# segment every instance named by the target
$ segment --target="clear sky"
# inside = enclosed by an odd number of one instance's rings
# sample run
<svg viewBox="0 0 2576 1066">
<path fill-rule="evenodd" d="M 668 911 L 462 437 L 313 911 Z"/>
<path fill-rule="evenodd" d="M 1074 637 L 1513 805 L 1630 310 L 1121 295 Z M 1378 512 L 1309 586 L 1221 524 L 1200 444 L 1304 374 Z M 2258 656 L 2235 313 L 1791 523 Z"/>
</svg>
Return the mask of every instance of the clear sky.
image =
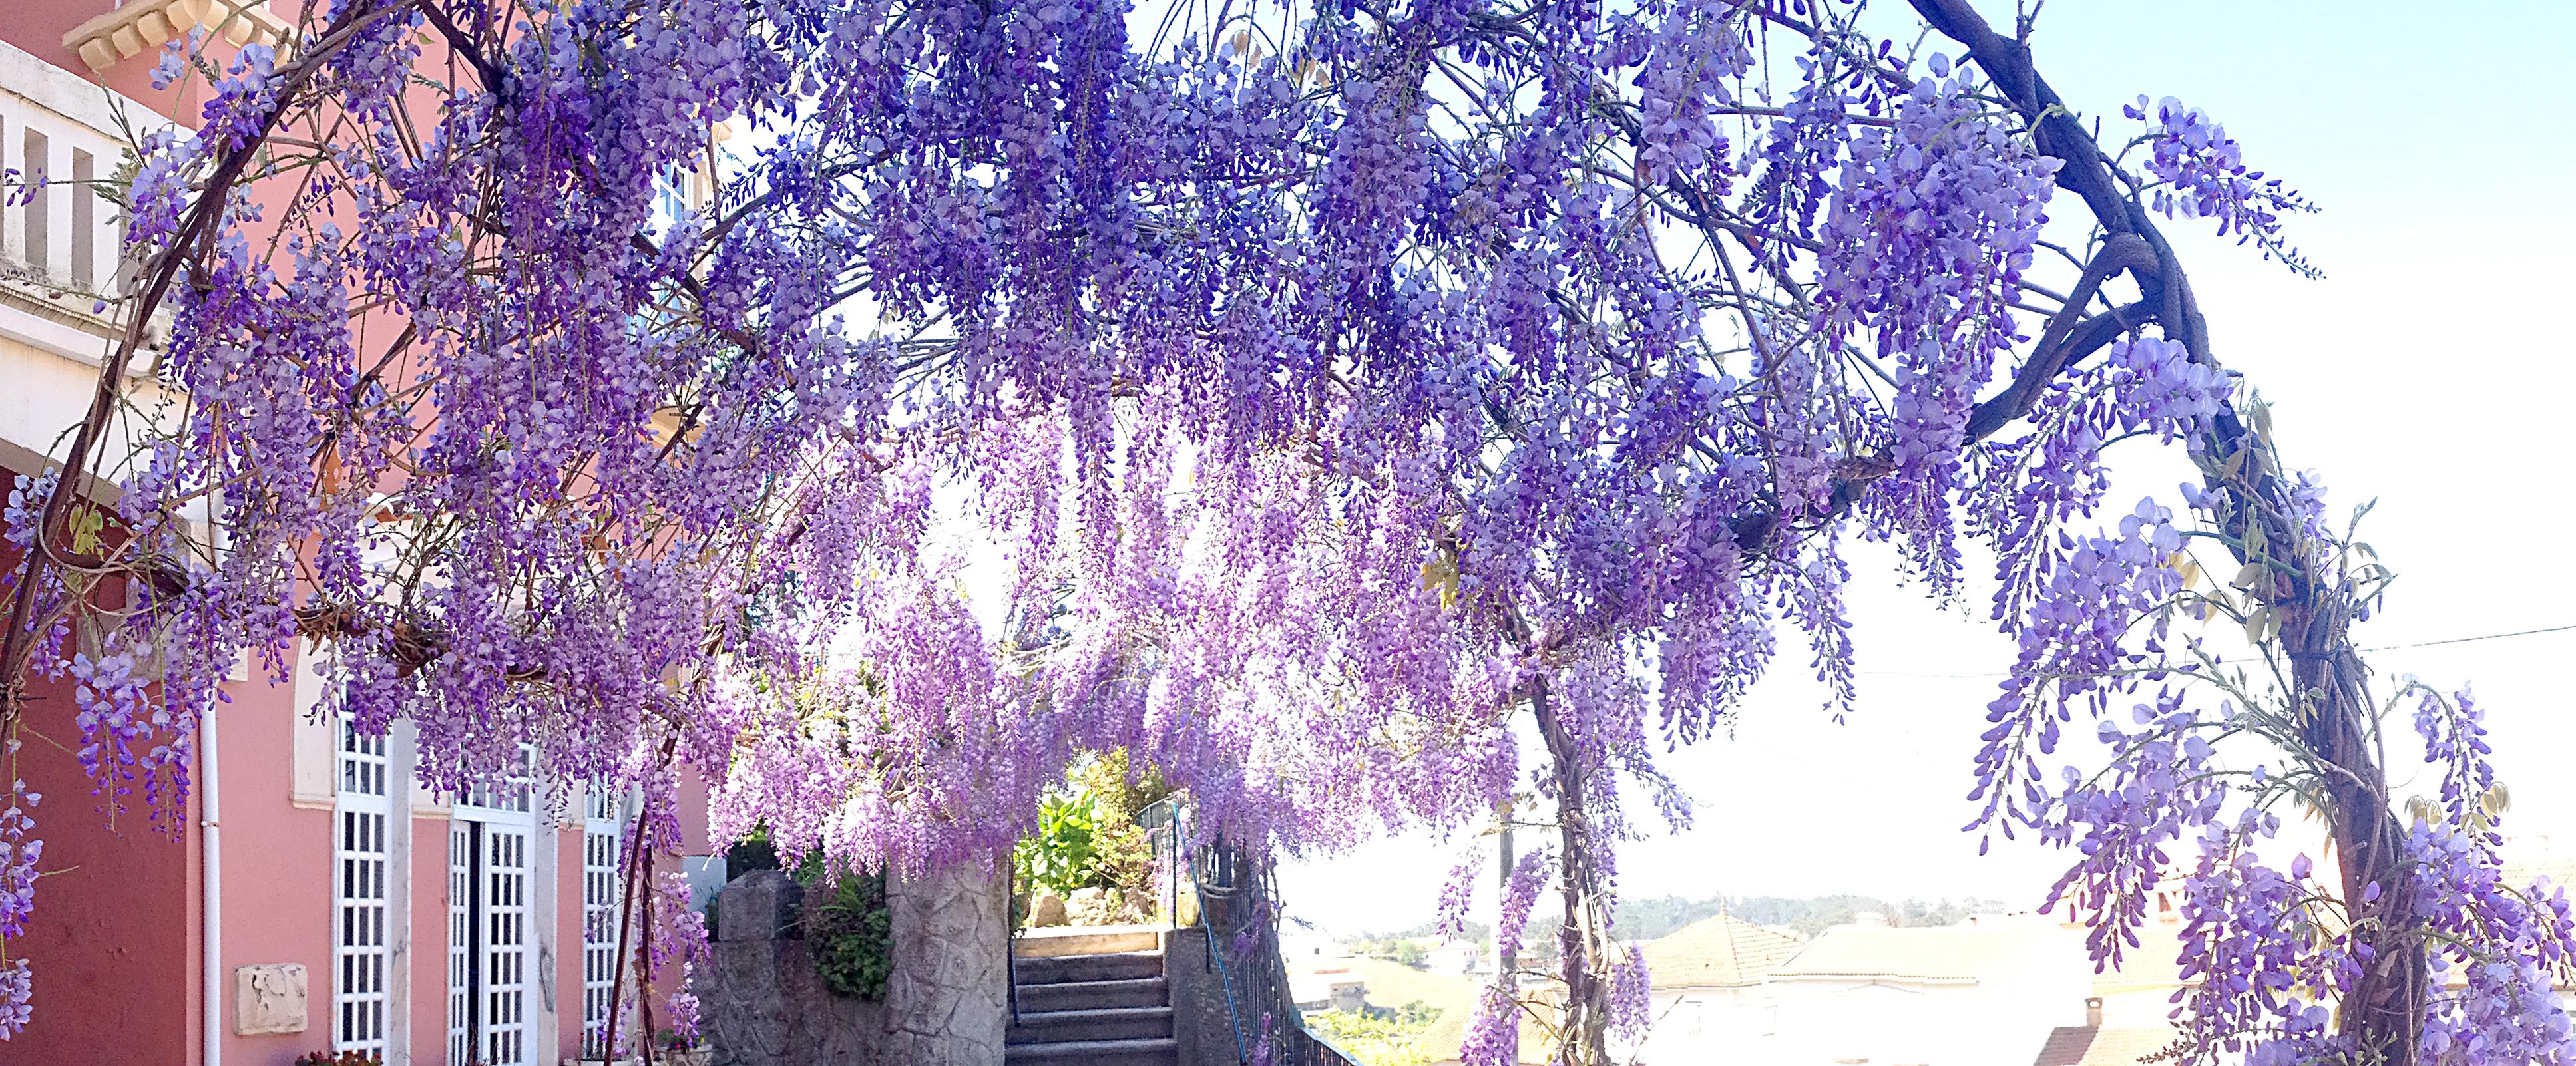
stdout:
<svg viewBox="0 0 2576 1066">
<path fill-rule="evenodd" d="M 2576 83 L 2562 52 L 2576 37 L 2576 7 L 2542 2 L 2455 5 L 2263 0 L 2051 0 L 2033 42 L 2039 68 L 2078 112 L 2119 124 L 2118 105 L 2142 93 L 2204 108 L 2244 145 L 2247 161 L 2305 191 L 2324 213 L 2292 219 L 2294 239 L 2329 276 L 2306 282 L 2186 220 L 2167 223 L 2206 310 L 2218 356 L 2275 402 L 2275 433 L 2291 466 L 2319 470 L 2331 488 L 2329 514 L 2378 498 L 2361 534 L 2399 574 L 2386 614 L 2360 629 L 2363 645 L 2386 647 L 2576 624 L 2576 545 L 2569 544 L 2565 451 L 2576 350 L 2565 315 L 2576 270 L 2576 125 L 2565 117 Z M 1735 735 L 1667 756 L 1664 764 L 1699 800 L 1696 829 L 1623 849 L 1621 891 L 1633 895 L 1866 893 L 1894 898 L 1982 896 L 2030 907 L 2065 863 L 2063 854 L 2001 842 L 1982 860 L 1964 824 L 1975 735 L 2010 648 L 1983 620 L 1982 594 L 1945 614 L 1913 591 L 1864 575 L 1852 610 L 1865 673 L 1859 715 L 1836 726 L 1795 654 L 1745 706 Z M 2576 844 L 2576 707 L 2561 669 L 2576 657 L 2574 632 L 2376 652 L 2369 661 L 2386 676 L 2409 672 L 2446 687 L 2475 684 L 2514 803 L 2507 832 Z M 1282 871 L 1288 913 L 1337 931 L 1394 929 L 1429 919 L 1454 848 L 1407 838 Z M 2112 500 L 2171 494 L 2181 468 L 2143 455 Z M 2410 760 L 2391 769 L 2399 789 L 2430 790 Z M 1999 25 L 2009 24 L 2011 5 L 1978 3 Z"/>
</svg>

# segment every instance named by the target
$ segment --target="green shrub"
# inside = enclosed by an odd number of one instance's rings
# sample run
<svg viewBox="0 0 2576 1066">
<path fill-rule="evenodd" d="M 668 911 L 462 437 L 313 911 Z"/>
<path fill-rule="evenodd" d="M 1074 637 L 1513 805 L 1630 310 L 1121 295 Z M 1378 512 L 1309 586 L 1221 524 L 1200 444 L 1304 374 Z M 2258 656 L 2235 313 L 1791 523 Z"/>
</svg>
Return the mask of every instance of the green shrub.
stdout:
<svg viewBox="0 0 2576 1066">
<path fill-rule="evenodd" d="M 1426 1066 L 1455 1051 L 1430 1047 L 1429 1031 L 1443 1012 L 1415 1001 L 1398 1010 L 1364 1013 L 1333 1010 L 1311 1012 L 1304 1016 L 1309 1029 L 1346 1053 L 1363 1066 Z"/>
<path fill-rule="evenodd" d="M 837 995 L 869 1001 L 882 1001 L 891 968 L 891 916 L 886 900 L 883 874 L 840 875 L 829 879 L 828 886 L 808 881 L 808 891 L 825 890 L 830 894 L 810 908 L 805 931 L 819 975 L 827 989 Z"/>
<path fill-rule="evenodd" d="M 1062 896 L 1083 888 L 1104 887 L 1109 883 L 1098 868 L 1096 845 L 1098 817 L 1096 798 L 1087 792 L 1042 798 L 1038 832 L 1014 847 L 1014 866 L 1021 882 Z"/>
<path fill-rule="evenodd" d="M 1151 773 L 1131 777 L 1129 761 L 1124 750 L 1087 756 L 1074 770 L 1065 790 L 1041 799 L 1038 832 L 1015 846 L 1013 860 L 1018 884 L 1066 896 L 1083 888 L 1116 888 L 1129 895 L 1153 898 L 1154 854 L 1150 833 L 1135 822 L 1140 813 L 1174 791 Z"/>
<path fill-rule="evenodd" d="M 1155 898 L 1155 850 L 1150 832 L 1136 823 L 1139 816 L 1149 807 L 1171 795 L 1174 790 L 1150 770 L 1131 774 L 1131 760 L 1123 749 L 1088 757 L 1071 776 L 1079 790 L 1094 797 L 1096 817 L 1094 829 L 1094 863 L 1101 887 L 1115 887 L 1131 897 Z"/>
<path fill-rule="evenodd" d="M 818 974 L 828 991 L 840 996 L 876 1002 L 882 1000 L 892 967 L 890 921 L 883 874 L 845 874 L 830 869 L 819 849 L 809 849 L 791 874 L 813 901 L 807 912 L 804 931 Z M 751 870 L 783 869 L 782 858 L 765 821 L 727 849 L 728 880 Z M 717 937 L 717 909 L 711 900 L 705 912 L 708 939 Z"/>
</svg>

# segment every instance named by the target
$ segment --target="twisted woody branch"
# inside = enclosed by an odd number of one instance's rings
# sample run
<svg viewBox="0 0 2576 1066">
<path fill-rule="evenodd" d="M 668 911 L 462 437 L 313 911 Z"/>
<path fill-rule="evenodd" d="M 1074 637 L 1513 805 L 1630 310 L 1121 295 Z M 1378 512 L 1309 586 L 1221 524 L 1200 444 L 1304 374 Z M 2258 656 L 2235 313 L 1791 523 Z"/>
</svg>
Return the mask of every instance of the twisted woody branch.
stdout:
<svg viewBox="0 0 2576 1066">
<path fill-rule="evenodd" d="M 2343 1000 L 2337 1024 L 2367 1052 L 2387 1063 L 2415 1062 L 2425 1005 L 2427 970 L 2423 946 L 2405 940 L 2413 928 L 2399 847 L 2404 834 L 2371 740 L 2375 715 L 2367 671 L 2349 629 L 2363 606 L 2356 586 L 2332 573 L 2327 547 L 2305 534 L 2291 486 L 2276 468 L 2272 448 L 2251 412 L 2226 408 L 2217 415 L 2195 456 L 2228 549 L 2240 564 L 2260 565 L 2269 585 L 2258 590 L 2277 618 L 2308 755 L 2336 771 L 2326 776 L 2327 816 L 2353 925 L 2374 939 L 2378 954 Z M 2110 161 L 2034 67 L 2027 43 L 1998 35 L 1964 0 L 1910 0 L 1933 28 L 1965 46 L 2032 128 L 2039 150 L 2063 161 L 2057 183 L 2084 199 L 2108 235 L 2067 305 L 2070 312 L 2111 276 L 2130 275 L 2145 297 L 2141 302 L 2062 327 L 2063 311 L 2006 392 L 1978 408 L 1970 432 L 1980 437 L 2025 411 L 2044 380 L 2118 333 L 2151 321 L 2201 365 L 2219 370 L 2204 320 L 2177 256 L 2137 198 L 2121 195 Z"/>
</svg>

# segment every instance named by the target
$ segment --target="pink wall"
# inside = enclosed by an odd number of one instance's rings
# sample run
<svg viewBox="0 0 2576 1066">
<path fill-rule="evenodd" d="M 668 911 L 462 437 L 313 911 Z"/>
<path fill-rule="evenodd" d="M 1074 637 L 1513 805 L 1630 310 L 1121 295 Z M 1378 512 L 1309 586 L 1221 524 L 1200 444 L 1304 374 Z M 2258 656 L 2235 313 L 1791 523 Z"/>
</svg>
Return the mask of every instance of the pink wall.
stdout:
<svg viewBox="0 0 2576 1066">
<path fill-rule="evenodd" d="M 106 825 L 69 750 L 34 741 L 21 752 L 19 772 L 48 796 L 38 813 L 47 851 L 36 922 L 18 948 L 36 963 L 39 986 L 34 1025 L 1 1049 L 0 1062 L 85 1062 L 111 1047 L 117 1062 L 183 1063 L 197 1061 L 200 1044 L 202 907 L 197 804 L 192 798 L 177 838 L 139 814 L 114 827 Z M 301 962 L 308 970 L 309 1024 L 303 1033 L 246 1037 L 231 1033 L 230 989 L 225 987 L 225 1066 L 287 1066 L 300 1053 L 329 1047 L 332 1037 L 333 811 L 298 809 L 288 801 L 294 716 L 291 688 L 254 681 L 224 685 L 232 700 L 218 713 L 223 862 L 223 975 L 251 963 Z M 415 1064 L 445 1062 L 448 819 L 414 817 L 411 846 L 410 1046 Z M 556 832 L 555 1002 L 560 1046 L 545 1062 L 577 1053 L 581 1034 L 583 829 L 577 822 Z M 58 743 L 76 744 L 67 688 L 38 684 L 30 725 Z M 705 789 L 693 771 L 684 770 L 679 794 L 687 854 L 706 854 Z M 675 975 L 665 973 L 656 990 L 667 997 Z M 657 862 L 657 873 L 677 869 L 667 855 Z M 656 998 L 656 1026 L 668 1025 Z"/>
<path fill-rule="evenodd" d="M 31 737 L 19 753 L 15 771 L 45 798 L 36 811 L 37 834 L 45 843 L 35 911 L 28 934 L 11 942 L 12 956 L 31 960 L 36 983 L 33 1020 L 24 1032 L 0 1047 L 0 1060 L 31 1063 L 96 1061 L 103 1050 L 114 1049 L 116 1062 L 179 1062 L 194 1058 L 197 957 L 192 884 L 196 860 L 193 829 L 177 841 L 139 812 L 110 827 L 71 748 L 80 744 L 68 685 L 33 683 L 26 726 L 45 739 Z M 182 824 L 194 825 L 192 803 Z"/>
<path fill-rule="evenodd" d="M 691 855 L 711 854 L 708 828 L 710 795 L 700 771 L 694 766 L 683 762 L 678 768 L 677 796 L 678 818 L 683 851 Z"/>
<path fill-rule="evenodd" d="M 2 1046 L 5 1061 L 197 1062 L 202 1044 L 202 869 L 196 796 L 179 815 L 178 834 L 136 818 L 107 827 L 74 757 L 52 744 L 32 740 L 22 754 L 19 772 L 48 798 L 38 814 L 46 851 L 34 928 L 17 945 L 36 965 L 36 1010 L 28 1032 Z M 331 1042 L 333 813 L 290 806 L 292 689 L 255 679 L 223 686 L 232 701 L 219 712 L 224 931 L 219 971 L 228 983 L 234 966 L 267 962 L 303 963 L 308 975 L 308 1029 L 299 1035 L 232 1035 L 229 988 L 225 988 L 223 1052 L 227 1066 L 279 1066 Z M 154 57 L 141 53 L 95 75 L 60 41 L 67 30 L 116 6 L 108 0 L 15 0 L 0 4 L 0 40 L 193 127 L 201 90 L 155 91 L 148 83 Z M 38 685 L 31 724 L 54 743 L 77 745 L 66 689 Z M 421 850 L 438 894 L 427 906 L 438 913 L 429 944 L 444 943 L 444 822 Z M 433 1062 L 443 1061 L 443 991 L 431 1023 Z M 444 990 L 444 950 L 431 953 L 431 988 Z M 217 37 L 208 50 L 221 63 L 233 49 Z"/>
<path fill-rule="evenodd" d="M 46 798 L 36 812 L 45 850 L 35 920 L 11 949 L 33 962 L 37 984 L 34 1017 L 27 1031 L 5 1045 L 5 1061 L 91 1061 L 103 1049 L 115 1049 L 114 1062 L 194 1062 L 201 1046 L 202 902 L 199 795 L 157 821 L 144 809 L 129 810 L 112 825 L 73 752 L 81 741 L 67 684 L 36 682 L 29 705 L 29 738 L 14 769 Z M 327 1045 L 332 905 L 331 813 L 288 806 L 291 690 L 255 681 L 223 685 L 233 700 L 218 713 L 224 881 L 223 974 L 247 963 L 292 962 L 306 965 L 314 1002 L 311 1028 L 305 1034 L 224 1037 L 227 1066 L 286 1066 L 300 1052 Z"/>
<path fill-rule="evenodd" d="M 333 811 L 296 808 L 290 804 L 292 733 L 296 718 L 291 686 L 267 684 L 254 668 L 253 681 L 224 685 L 232 697 L 218 718 L 223 859 L 223 975 L 247 964 L 289 962 L 305 964 L 308 976 L 308 1029 L 300 1034 L 235 1036 L 227 1013 L 223 1052 L 225 1066 L 289 1066 L 297 1054 L 329 1047 L 334 1022 L 331 1011 L 335 815 Z M 232 990 L 225 988 L 228 1012 Z"/>
<path fill-rule="evenodd" d="M 190 127 L 196 126 L 199 93 L 194 90 L 159 92 L 150 87 L 150 72 L 159 56 L 147 51 L 118 63 L 102 74 L 94 74 L 62 42 L 63 35 L 93 17 L 114 10 L 118 5 L 110 0 L 12 0 L 0 4 L 0 39 L 73 74 L 97 81 Z M 209 53 L 228 59 L 232 49 L 219 35 L 210 42 Z"/>
<path fill-rule="evenodd" d="M 9 1061 L 80 1061 L 106 1047 L 118 1048 L 133 1061 L 178 1061 L 191 1045 L 196 967 L 171 967 L 166 960 L 195 958 L 195 926 L 181 917 L 193 911 L 194 803 L 154 819 L 139 795 L 126 797 L 126 810 L 112 822 L 75 752 L 83 744 L 70 684 L 30 676 L 20 750 L 7 768 L 43 798 L 32 812 L 44 849 L 31 928 L 9 945 L 13 957 L 30 961 L 36 984 L 33 1021 L 5 1046 Z M 122 602 L 122 592 L 112 585 L 98 595 L 103 604 Z M 0 550 L 0 567 L 14 568 L 20 560 L 14 551 Z M 27 472 L 0 469 L 0 477 Z"/>
<path fill-rule="evenodd" d="M 20 755 L 20 773 L 48 798 L 37 814 L 47 850 L 33 930 L 13 947 L 35 962 L 38 987 L 34 1023 L 17 1039 L 0 1046 L 0 1062 L 197 1062 L 202 1041 L 202 891 L 196 804 L 192 798 L 175 834 L 137 818 L 109 828 L 98 815 L 82 771 L 68 750 L 32 739 Z M 300 1053 L 329 1047 L 332 1037 L 333 811 L 297 809 L 289 801 L 295 713 L 291 688 L 255 680 L 224 686 L 233 700 L 219 712 L 224 932 L 220 973 L 228 986 L 234 966 L 292 961 L 307 967 L 309 1023 L 302 1034 L 234 1036 L 230 987 L 224 988 L 225 1066 L 286 1066 Z M 446 1061 L 447 820 L 443 816 L 413 819 L 410 857 L 410 1031 L 389 1035 L 424 1066 Z M 106 0 L 0 0 L 0 39 L 194 126 L 198 89 L 158 93 L 147 83 L 153 56 L 137 55 L 96 76 L 60 43 L 63 32 L 114 6 Z M 581 1034 L 582 831 L 577 821 L 558 835 L 554 987 L 561 1055 L 576 1054 Z M 67 688 L 37 684 L 31 724 L 47 738 L 76 747 Z M 680 816 L 688 854 L 707 852 L 705 789 L 693 771 L 684 771 Z M 218 60 L 231 49 L 215 42 Z"/>
<path fill-rule="evenodd" d="M 69 1063 L 86 1061 L 191 1062 L 200 1043 L 200 952 L 197 808 L 193 799 L 158 825 L 139 813 L 110 826 L 73 751 L 80 743 L 68 686 L 31 678 L 27 739 L 13 770 L 46 799 L 35 812 L 45 852 L 32 928 L 10 948 L 34 966 L 36 994 L 31 1025 L 5 1046 L 8 1061 Z M 89 72 L 60 42 L 65 31 L 114 6 L 106 0 L 19 0 L 0 4 L 0 39 L 82 77 Z M 124 64 L 103 82 L 187 123 L 186 102 L 148 89 L 148 65 Z M 0 566 L 16 567 L 16 554 L 0 550 Z M 0 470 L 0 477 L 34 471 Z"/>
<path fill-rule="evenodd" d="M 570 826 L 553 834 L 558 848 L 556 869 L 555 978 L 559 1046 L 547 1062 L 579 1054 L 583 1017 L 583 867 L 585 830 L 578 809 L 567 813 Z"/>
<path fill-rule="evenodd" d="M 449 821 L 445 816 L 412 818 L 411 865 L 411 955 L 408 966 L 411 992 L 409 1010 L 412 1063 L 428 1066 L 446 1063 Z M 401 1042 L 404 1034 L 393 1034 L 391 1040 Z"/>
</svg>

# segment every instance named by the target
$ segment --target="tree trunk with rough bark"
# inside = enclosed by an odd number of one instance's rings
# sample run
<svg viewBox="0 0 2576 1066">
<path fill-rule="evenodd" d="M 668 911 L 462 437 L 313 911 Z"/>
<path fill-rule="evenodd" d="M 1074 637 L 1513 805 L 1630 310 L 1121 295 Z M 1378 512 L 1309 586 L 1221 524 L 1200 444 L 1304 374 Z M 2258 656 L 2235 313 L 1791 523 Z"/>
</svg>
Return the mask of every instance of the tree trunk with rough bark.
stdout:
<svg viewBox="0 0 2576 1066">
<path fill-rule="evenodd" d="M 2279 474 L 2265 421 L 2251 408 L 2221 410 L 2196 459 L 2215 504 L 2209 509 L 2239 564 L 2260 565 L 2272 583 L 2261 592 L 2278 625 L 2279 653 L 2291 662 L 2289 699 L 2301 714 L 2301 744 L 2328 770 L 2325 805 L 2345 897 L 2377 957 L 2338 1006 L 2338 1029 L 2384 1066 L 2411 1066 L 2417 1059 L 2427 992 L 2427 956 L 2407 907 L 2409 876 L 2399 854 L 2406 830 L 2393 809 L 2374 736 L 2376 711 L 2348 625 L 2360 614 L 2357 594 L 2306 531 L 2294 490 Z M 2038 149 L 2062 162 L 2057 184 L 2083 199 L 2103 229 L 2104 241 L 2087 275 L 2131 275 L 2143 297 L 2136 305 L 2097 315 L 2069 333 L 2104 324 L 2128 332 L 2153 323 L 2166 337 L 2184 344 L 2194 362 L 2219 370 L 2204 320 L 2177 257 L 2140 202 L 2123 189 L 2097 141 L 2037 72 L 2027 43 L 1996 34 L 1966 0 L 1909 0 L 1934 30 L 1963 45 L 2030 127 Z M 2028 410 L 2029 395 L 2100 342 L 2044 338 L 2010 392 L 1980 407 L 1971 432 L 1980 437 Z M 2361 902 L 2372 882 L 2382 889 L 2375 903 Z"/>
<path fill-rule="evenodd" d="M 1598 858 L 1584 804 L 1589 775 L 1581 746 L 1552 707 L 1543 681 L 1530 694 L 1535 720 L 1549 754 L 1561 848 L 1559 888 L 1565 918 L 1557 934 L 1566 999 L 1555 1062 L 1563 1066 L 1605 1066 L 1611 1061 L 1606 1046 L 1609 985 L 1604 979 L 1604 941 L 1598 909 L 1603 897 Z"/>
</svg>

